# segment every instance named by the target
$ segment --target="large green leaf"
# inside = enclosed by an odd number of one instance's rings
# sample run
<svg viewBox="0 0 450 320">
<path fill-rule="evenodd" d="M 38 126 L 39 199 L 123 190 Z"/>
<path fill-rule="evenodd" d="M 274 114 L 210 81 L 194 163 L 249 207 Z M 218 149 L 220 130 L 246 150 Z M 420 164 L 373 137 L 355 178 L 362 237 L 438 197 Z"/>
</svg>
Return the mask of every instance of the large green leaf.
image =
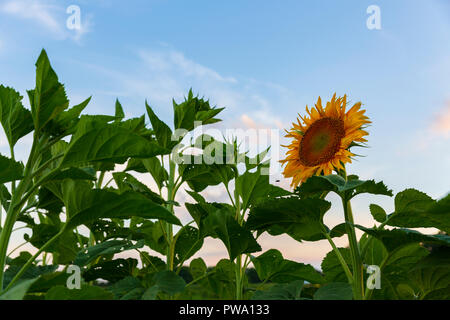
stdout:
<svg viewBox="0 0 450 320">
<path fill-rule="evenodd" d="M 409 275 L 417 285 L 420 291 L 419 296 L 420 294 L 421 299 L 430 299 L 434 300 L 438 299 L 447 300 L 450 298 L 450 247 L 436 247 L 432 249 L 431 253 L 418 262 L 410 271 Z"/>
<path fill-rule="evenodd" d="M 154 202 L 158 204 L 163 204 L 165 203 L 161 196 L 153 191 L 148 187 L 133 176 L 125 172 L 114 172 L 113 177 L 120 191 L 122 192 L 130 190 L 137 192 L 143 195 Z"/>
<path fill-rule="evenodd" d="M 12 181 L 21 179 L 23 175 L 23 164 L 15 161 L 2 155 L 0 155 L 0 184 L 1 184 Z"/>
<path fill-rule="evenodd" d="M 182 277 L 178 276 L 175 272 L 167 270 L 159 272 L 155 274 L 153 280 L 160 291 L 164 292 L 171 295 L 178 293 L 183 291 L 186 285 L 186 284 Z"/>
<path fill-rule="evenodd" d="M 162 165 L 159 159 L 155 157 L 151 158 L 149 158 L 141 160 L 143 165 L 149 173 L 150 173 L 160 189 L 162 189 L 164 185 L 164 182 L 168 180 L 168 175 L 167 171 Z"/>
<path fill-rule="evenodd" d="M 37 279 L 37 278 L 33 279 L 30 279 L 22 281 L 16 285 L 14 286 L 6 292 L 1 295 L 0 296 L 0 300 L 22 300 L 26 293 L 30 287 Z"/>
<path fill-rule="evenodd" d="M 69 135 L 74 133 L 77 125 L 80 119 L 80 115 L 82 111 L 86 108 L 91 99 L 91 96 L 79 104 L 74 106 L 69 109 L 64 111 L 59 114 L 46 125 L 46 131 L 55 137 L 62 138 Z"/>
<path fill-rule="evenodd" d="M 228 252 L 230 260 L 234 260 L 239 255 L 245 253 L 252 253 L 262 250 L 250 231 L 245 229 L 235 220 L 234 213 L 225 207 L 219 209 L 211 207 L 207 207 L 213 210 L 208 211 L 206 217 L 205 217 L 201 226 L 204 230 L 200 230 L 202 234 L 206 234 L 215 238 L 219 238 L 224 244 Z"/>
<path fill-rule="evenodd" d="M 156 142 L 152 142 L 133 132 L 128 129 L 124 128 L 118 122 L 101 126 L 95 126 L 85 131 L 85 128 L 78 129 L 71 141 L 62 161 L 61 166 L 66 167 L 71 166 L 75 166 L 92 162 L 105 161 L 117 163 L 123 163 L 130 157 L 143 158 L 147 158 L 166 153 L 165 149 L 159 146 Z"/>
<path fill-rule="evenodd" d="M 192 190 L 200 192 L 209 186 L 213 186 L 222 183 L 228 185 L 228 182 L 234 177 L 234 173 L 231 167 L 225 163 L 219 164 L 214 163 L 210 164 L 206 164 L 202 155 L 190 156 L 186 162 L 179 164 L 179 173 Z"/>
<path fill-rule="evenodd" d="M 300 199 L 296 197 L 272 199 L 261 203 L 251 209 L 249 217 L 247 221 L 246 228 L 250 230 L 267 231 L 271 234 L 276 235 L 284 233 L 299 241 L 304 240 L 312 241 L 319 240 L 324 238 L 322 231 L 322 222 L 324 214 L 327 212 L 331 205 L 329 202 L 319 199 Z"/>
<path fill-rule="evenodd" d="M 372 180 L 365 181 L 359 180 L 357 176 L 348 176 L 347 180 L 338 175 L 328 175 L 326 176 L 313 176 L 299 186 L 295 191 L 303 198 L 313 196 L 317 197 L 324 193 L 332 191 L 337 193 L 349 200 L 358 194 L 367 193 L 379 195 L 383 195 L 392 196 L 392 191 L 385 186 L 383 182 L 376 182 Z"/>
<path fill-rule="evenodd" d="M 139 217 L 132 217 L 130 224 L 130 228 L 131 234 L 134 240 L 143 239 L 145 240 L 145 245 L 149 246 L 152 249 L 162 254 L 167 254 L 167 242 L 165 237 L 165 233 L 163 225 L 159 221 L 155 222 L 150 221 Z"/>
<path fill-rule="evenodd" d="M 238 192 L 242 199 L 242 210 L 245 212 L 251 205 L 255 204 L 268 197 L 269 194 L 273 187 L 269 183 L 269 176 L 262 174 L 260 169 L 252 173 L 248 171 L 241 175 L 236 179 L 236 187 Z"/>
<path fill-rule="evenodd" d="M 49 184 L 46 186 L 56 195 L 63 199 L 66 206 L 66 213 L 68 217 L 67 228 L 72 228 L 84 224 L 89 224 L 101 218 L 128 218 L 135 216 L 150 219 L 159 219 L 164 220 L 170 223 L 180 225 L 181 223 L 175 215 L 164 207 L 152 201 L 145 196 L 135 191 L 127 191 L 120 193 L 113 189 L 92 189 L 88 183 L 83 181 L 65 180 L 60 185 L 53 187 Z"/>
<path fill-rule="evenodd" d="M 330 250 L 322 261 L 321 266 L 322 271 L 324 274 L 327 282 L 344 282 L 348 281 L 344 270 L 334 250 Z M 351 253 L 348 248 L 337 248 L 343 257 L 346 263 L 350 270 L 352 270 L 352 266 Z"/>
<path fill-rule="evenodd" d="M 118 281 L 128 276 L 132 276 L 135 269 L 136 269 L 138 262 L 136 259 L 128 258 L 130 259 L 117 259 L 109 261 L 102 262 L 94 265 L 87 270 L 83 273 L 83 277 L 87 282 L 92 281 L 100 278 L 109 281 L 113 283 Z"/>
<path fill-rule="evenodd" d="M 70 105 L 66 95 L 64 87 L 58 80 L 58 78 L 51 66 L 45 50 L 42 51 L 36 63 L 36 88 L 28 91 L 29 101 L 30 99 L 31 111 L 35 130 L 39 131 L 51 120 L 63 111 Z"/>
<path fill-rule="evenodd" d="M 175 253 L 175 260 L 179 263 L 188 259 L 193 256 L 196 252 L 202 248 L 203 242 L 203 238 L 198 229 L 190 226 L 185 226 L 178 232 L 176 236 Z"/>
<path fill-rule="evenodd" d="M 33 129 L 33 122 L 31 112 L 23 107 L 22 102 L 22 96 L 17 92 L 14 89 L 0 85 L 0 122 L 4 130 L 10 146 L 13 147 L 19 139 L 31 132 Z"/>
<path fill-rule="evenodd" d="M 414 230 L 399 228 L 391 230 L 379 229 L 371 229 L 356 225 L 356 227 L 370 235 L 380 240 L 385 246 L 388 251 L 392 251 L 401 247 L 407 245 L 411 243 L 421 243 L 437 244 L 441 245 L 450 246 L 450 236 L 446 235 L 426 235 Z"/>
<path fill-rule="evenodd" d="M 206 264 L 202 258 L 195 258 L 197 259 L 193 259 L 190 263 L 189 269 L 191 276 L 192 274 L 193 279 L 197 279 L 203 276 L 207 273 L 207 268 Z"/>
<path fill-rule="evenodd" d="M 75 265 L 84 266 L 88 264 L 94 260 L 98 257 L 104 255 L 109 255 L 123 252 L 127 250 L 130 250 L 143 247 L 144 243 L 143 241 L 139 241 L 135 244 L 128 240 L 109 240 L 87 248 L 82 250 L 78 253 L 76 258 L 74 262 Z"/>
<path fill-rule="evenodd" d="M 424 193 L 421 192 L 414 189 L 408 189 L 397 194 L 395 198 L 395 210 L 389 217 L 388 224 L 393 226 L 413 228 L 426 227 L 434 227 L 447 232 L 450 232 L 450 194 L 440 200 L 436 201 Z"/>
<path fill-rule="evenodd" d="M 302 263 L 298 263 L 290 260 L 285 260 L 280 252 L 275 249 L 271 249 L 256 258 L 252 258 L 253 265 L 254 265 L 260 279 L 267 282 L 269 280 L 273 282 L 286 283 L 296 280 L 305 280 L 311 283 L 323 283 L 323 278 L 319 272 L 314 269 L 311 265 L 307 265 Z"/>
</svg>

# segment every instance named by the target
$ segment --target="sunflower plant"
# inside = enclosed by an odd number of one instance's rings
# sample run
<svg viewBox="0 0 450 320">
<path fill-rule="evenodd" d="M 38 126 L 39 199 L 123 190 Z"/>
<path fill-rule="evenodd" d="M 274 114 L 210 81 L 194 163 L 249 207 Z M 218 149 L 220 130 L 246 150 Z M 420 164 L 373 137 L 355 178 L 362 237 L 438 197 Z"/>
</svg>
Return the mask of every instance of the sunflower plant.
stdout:
<svg viewBox="0 0 450 320">
<path fill-rule="evenodd" d="M 435 295 L 445 297 L 444 290 L 450 284 L 448 268 L 423 268 L 423 260 L 429 253 L 424 244 L 438 246 L 430 256 L 443 257 L 448 250 L 449 239 L 447 235 L 450 210 L 449 204 L 450 196 L 437 201 L 414 189 L 408 189 L 398 194 L 395 199 L 395 212 L 389 215 L 379 205 L 371 204 L 370 211 L 376 221 L 380 223 L 379 227 L 367 228 L 355 224 L 351 200 L 358 195 L 366 193 L 388 196 L 394 195 L 383 182 L 365 181 L 347 173 L 346 167 L 355 155 L 350 149 L 357 146 L 364 147 L 368 133 L 366 129 L 370 122 L 359 102 L 347 110 L 347 96 L 339 97 L 334 96 L 323 107 L 320 96 L 314 108 L 306 108 L 307 116 L 299 116 L 298 120 L 287 133 L 287 137 L 292 139 L 283 163 L 285 177 L 291 178 L 295 196 L 283 197 L 269 200 L 255 207 L 251 211 L 247 226 L 249 229 L 276 235 L 284 233 L 299 241 L 315 241 L 326 239 L 333 249 L 322 262 L 322 270 L 326 280 L 314 294 L 314 299 L 369 299 L 374 295 L 378 297 L 399 299 L 412 296 L 423 298 Z M 336 193 L 341 199 L 345 221 L 330 230 L 324 223 L 323 219 L 332 204 L 324 199 L 331 192 Z M 387 230 L 384 226 L 413 227 L 425 226 L 438 228 L 443 234 L 428 236 L 413 230 L 405 229 Z M 379 267 L 384 286 L 381 294 L 368 282 L 373 266 Z M 428 289 L 420 278 L 424 273 L 428 275 L 437 273 L 442 279 L 442 283 L 428 284 Z M 348 238 L 349 248 L 338 248 L 332 238 L 345 236 Z M 358 242 L 355 229 L 361 229 L 364 233 Z M 400 271 L 411 274 L 411 278 L 399 274 Z M 436 258 L 435 263 L 446 263 Z"/>
<path fill-rule="evenodd" d="M 450 237 L 450 194 L 437 200 L 411 187 L 395 195 L 393 212 L 388 213 L 378 204 L 369 207 L 375 226 L 367 227 L 355 224 L 351 200 L 362 193 L 393 197 L 393 192 L 382 182 L 361 179 L 346 172 L 354 157 L 353 148 L 366 146 L 369 120 L 359 102 L 348 107 L 347 97 L 334 97 L 323 106 L 321 99 L 299 119 L 286 134 L 292 141 L 288 146 L 287 156 L 282 162 L 285 176 L 292 179 L 291 191 L 270 184 L 268 174 L 268 149 L 251 158 L 235 138 L 218 140 L 206 134 L 190 140 L 186 137 L 199 125 L 207 125 L 220 121 L 216 116 L 224 109 L 211 106 L 208 101 L 189 92 L 183 102 L 173 102 L 173 125 L 164 124 L 149 104 L 145 104 L 146 115 L 128 119 L 120 102 L 116 101 L 113 115 L 82 114 L 92 98 L 72 106 L 60 81 L 43 49 L 36 63 L 36 86 L 27 92 L 30 109 L 24 106 L 22 95 L 13 88 L 0 85 L 0 120 L 10 152 L 0 155 L 0 206 L 5 215 L 0 215 L 0 300 L 19 299 L 120 299 L 124 300 L 191 299 L 281 299 L 285 300 L 326 299 L 450 299 Z M 311 265 L 283 258 L 283 247 L 262 252 L 260 237 L 265 231 L 274 237 L 285 234 L 298 241 L 328 241 L 332 248 L 322 261 L 320 272 Z M 220 239 L 228 256 L 213 266 L 207 266 L 201 251 L 206 238 Z M 330 229 L 324 222 L 324 217 L 332 206 L 326 197 L 331 193 L 338 194 L 343 205 L 344 221 Z M 208 202 L 207 188 L 220 188 L 225 198 L 222 202 Z M 18 142 L 26 147 L 25 136 L 32 138 L 23 160 L 16 156 Z M 25 231 L 22 243 L 11 249 L 12 238 L 21 230 Z M 181 204 L 176 200 L 182 189 L 193 199 Z M 415 228 L 436 228 L 439 234 L 428 235 L 418 232 Z M 79 284 L 71 284 L 70 270 L 79 270 Z M 338 248 L 334 239 L 348 237 L 348 247 Z M 373 270 L 378 270 L 382 287 L 372 284 Z M 179 213 L 185 208 L 192 220 L 184 223 Z M 147 176 L 153 181 L 151 185 L 145 184 Z M 364 233 L 358 239 L 356 229 Z M 33 250 L 24 250 L 25 244 Z"/>
</svg>

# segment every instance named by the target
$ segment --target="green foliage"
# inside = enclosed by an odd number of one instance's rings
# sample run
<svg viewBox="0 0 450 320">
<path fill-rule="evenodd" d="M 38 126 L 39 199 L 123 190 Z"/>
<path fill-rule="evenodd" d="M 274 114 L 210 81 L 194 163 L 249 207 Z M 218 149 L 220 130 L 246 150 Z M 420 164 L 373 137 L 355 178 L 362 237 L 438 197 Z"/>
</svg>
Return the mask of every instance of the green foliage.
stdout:
<svg viewBox="0 0 450 320">
<path fill-rule="evenodd" d="M 311 265 L 307 265 L 284 259 L 281 253 L 277 250 L 271 249 L 257 257 L 251 258 L 260 279 L 264 281 L 269 281 L 279 283 L 289 283 L 298 280 L 304 280 L 313 283 L 323 283 L 323 278 L 320 273 L 315 270 Z"/>
<path fill-rule="evenodd" d="M 272 286 L 268 289 L 263 291 L 256 291 L 252 297 L 253 300 L 304 300 L 301 298 L 301 294 L 303 287 L 303 281 L 299 280 L 295 280 L 288 283 L 276 284 Z"/>
<path fill-rule="evenodd" d="M 351 286 L 345 282 L 332 282 L 319 288 L 314 295 L 314 300 L 352 300 L 353 295 Z"/>
<path fill-rule="evenodd" d="M 311 241 L 323 239 L 323 217 L 330 207 L 330 203 L 324 200 L 312 198 L 302 199 L 295 197 L 288 197 L 290 198 L 271 199 L 263 202 L 252 208 L 250 215 L 247 221 L 246 228 L 250 230 L 267 231 L 273 235 L 277 235 L 285 233 L 297 240 L 307 240 Z"/>
<path fill-rule="evenodd" d="M 82 285 L 81 289 L 69 289 L 64 286 L 55 286 L 48 291 L 45 296 L 45 300 L 109 300 L 113 299 L 113 295 L 109 292 L 99 287 L 95 286 L 86 285 Z"/>
<path fill-rule="evenodd" d="M 173 127 L 169 126 L 157 116 L 157 109 L 145 102 L 145 114 L 128 120 L 119 99 L 115 101 L 114 115 L 82 115 L 91 97 L 71 107 L 63 85 L 52 68 L 46 52 L 42 51 L 36 63 L 36 87 L 28 92 L 30 111 L 25 107 L 20 92 L 0 84 L 0 121 L 9 145 L 10 155 L 0 155 L 0 207 L 6 211 L 6 219 L 0 222 L 0 299 L 90 300 L 113 299 L 123 300 L 206 299 L 231 300 L 238 299 L 275 300 L 424 299 L 450 299 L 450 237 L 450 194 L 437 200 L 416 189 L 406 189 L 395 196 L 393 213 L 376 204 L 370 204 L 369 210 L 377 225 L 368 227 L 355 224 L 361 213 L 352 211 L 350 200 L 361 194 L 393 196 L 392 191 L 382 182 L 360 179 L 339 169 L 333 175 L 311 177 L 292 192 L 270 184 L 268 175 L 270 146 L 255 156 L 242 149 L 236 138 L 217 140 L 205 133 L 183 145 L 192 129 L 221 121 L 216 116 L 224 109 L 211 106 L 209 101 L 194 95 L 191 89 L 182 103 L 173 102 Z M 310 265 L 284 258 L 281 251 L 272 249 L 262 252 L 258 239 L 264 231 L 273 236 L 288 235 L 299 242 L 326 240 L 333 248 L 323 259 L 320 272 Z M 227 250 L 228 258 L 220 260 L 215 266 L 208 266 L 201 256 L 203 244 L 208 237 L 219 239 Z M 331 202 L 324 200 L 331 191 L 342 199 L 344 221 L 330 229 L 324 223 L 324 216 L 331 207 Z M 14 232 L 20 228 L 26 229 L 24 240 L 37 253 L 21 252 L 15 259 L 8 248 Z M 70 276 L 66 271 L 70 264 L 81 267 L 81 289 L 67 289 L 66 284 Z M 23 162 L 16 161 L 14 152 L 18 142 L 26 135 L 32 137 L 31 147 Z M 208 202 L 207 196 L 199 193 L 212 186 L 219 186 L 228 198 L 224 203 Z M 367 285 L 369 266 L 380 269 L 381 289 L 370 289 Z M 195 203 L 178 203 L 177 192 L 183 188 Z M 347 236 L 349 247 L 337 248 L 333 238 Z M 193 220 L 182 224 L 178 215 L 186 208 Z M 415 228 L 436 228 L 438 234 L 425 234 Z M 190 148 L 197 150 L 195 155 L 187 153 Z M 358 240 L 355 229 L 363 232 Z"/>
</svg>

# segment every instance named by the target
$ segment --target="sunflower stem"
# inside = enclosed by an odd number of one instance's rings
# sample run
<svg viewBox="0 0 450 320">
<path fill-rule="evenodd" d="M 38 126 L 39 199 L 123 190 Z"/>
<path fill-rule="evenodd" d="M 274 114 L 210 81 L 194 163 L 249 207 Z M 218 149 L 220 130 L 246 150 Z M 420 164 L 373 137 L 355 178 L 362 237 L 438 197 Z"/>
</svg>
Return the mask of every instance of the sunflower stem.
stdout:
<svg viewBox="0 0 450 320">
<path fill-rule="evenodd" d="M 344 209 L 344 213 L 346 224 L 346 229 L 349 241 L 349 244 L 352 257 L 353 273 L 353 292 L 355 300 L 362 300 L 363 298 L 364 287 L 363 284 L 363 267 L 358 245 L 358 244 L 354 227 L 354 223 L 351 205 L 350 201 L 346 199 L 342 199 Z"/>
</svg>

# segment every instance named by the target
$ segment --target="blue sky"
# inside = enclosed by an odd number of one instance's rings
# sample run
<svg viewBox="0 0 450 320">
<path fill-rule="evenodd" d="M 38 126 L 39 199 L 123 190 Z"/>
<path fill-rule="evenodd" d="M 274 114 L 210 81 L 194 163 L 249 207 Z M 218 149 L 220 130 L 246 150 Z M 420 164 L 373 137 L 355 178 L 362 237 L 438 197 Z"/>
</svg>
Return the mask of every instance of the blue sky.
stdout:
<svg viewBox="0 0 450 320">
<path fill-rule="evenodd" d="M 412 186 L 436 198 L 444 196 L 450 189 L 450 5 L 446 0 L 294 1 L 159 1 L 15 0 L 0 0 L 0 83 L 14 87 L 25 96 L 25 90 L 34 87 L 34 64 L 41 49 L 45 48 L 74 105 L 92 94 L 93 100 L 87 111 L 91 113 L 113 113 L 115 99 L 119 97 L 129 117 L 143 114 L 145 98 L 163 119 L 171 122 L 171 99 L 181 100 L 190 88 L 207 97 L 215 104 L 226 107 L 220 128 L 288 128 L 298 112 L 303 113 L 306 104 L 312 105 L 319 95 L 328 100 L 335 91 L 339 95 L 347 94 L 352 102 L 362 101 L 373 123 L 369 131 L 369 149 L 357 150 L 363 155 L 349 170 L 363 177 L 383 180 L 396 192 Z M 366 206 L 373 201 L 392 208 L 392 200 L 377 197 L 367 197 L 355 203 L 361 223 L 372 223 Z M 81 8 L 81 30 L 66 29 L 67 9 L 72 4 Z M 318 243 L 303 248 L 308 261 L 316 264 L 329 249 L 326 244 Z M 366 9 L 371 5 L 378 5 L 381 10 L 381 30 L 368 30 Z M 285 238 L 287 256 L 302 261 L 295 244 Z M 0 140 L 0 152 L 7 154 L 4 142 Z M 210 197 L 221 197 L 220 191 L 212 190 Z M 342 217 L 337 214 L 329 219 L 334 223 Z M 269 247 L 275 242 L 267 238 L 265 246 Z M 217 250 L 214 257 L 220 257 L 222 251 Z M 289 182 L 281 181 L 286 188 Z"/>
</svg>

